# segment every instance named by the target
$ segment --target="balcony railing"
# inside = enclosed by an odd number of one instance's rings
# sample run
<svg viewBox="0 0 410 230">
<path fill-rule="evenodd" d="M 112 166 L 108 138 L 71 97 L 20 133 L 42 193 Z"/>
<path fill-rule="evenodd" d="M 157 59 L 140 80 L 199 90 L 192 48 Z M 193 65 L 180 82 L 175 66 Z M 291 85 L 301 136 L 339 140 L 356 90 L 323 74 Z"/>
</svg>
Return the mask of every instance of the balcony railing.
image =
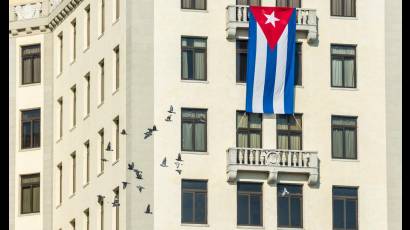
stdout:
<svg viewBox="0 0 410 230">
<path fill-rule="evenodd" d="M 226 7 L 227 11 L 227 39 L 248 38 L 249 18 L 249 6 L 245 5 L 230 5 Z M 306 31 L 308 41 L 312 41 L 317 39 L 318 27 L 317 22 L 316 9 L 297 8 L 296 11 L 296 27 L 297 31 Z"/>
<path fill-rule="evenodd" d="M 236 182 L 238 171 L 244 171 L 265 172 L 269 173 L 268 179 L 268 183 L 277 183 L 278 173 L 296 173 L 309 175 L 309 179 L 308 181 L 311 186 L 318 182 L 319 174 L 319 162 L 317 152 L 313 151 L 287 150 L 266 149 L 250 148 L 229 148 L 227 151 L 227 166 L 228 182 Z"/>
</svg>

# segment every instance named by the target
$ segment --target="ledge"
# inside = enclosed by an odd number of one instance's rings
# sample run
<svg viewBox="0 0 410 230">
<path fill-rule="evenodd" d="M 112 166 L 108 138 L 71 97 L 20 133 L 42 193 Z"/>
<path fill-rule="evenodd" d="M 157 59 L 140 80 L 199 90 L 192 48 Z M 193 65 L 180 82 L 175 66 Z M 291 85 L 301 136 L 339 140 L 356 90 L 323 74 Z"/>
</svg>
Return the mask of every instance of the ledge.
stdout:
<svg viewBox="0 0 410 230">
<path fill-rule="evenodd" d="M 181 227 L 210 227 L 210 225 L 208 224 L 195 224 L 185 223 L 181 223 Z"/>
</svg>

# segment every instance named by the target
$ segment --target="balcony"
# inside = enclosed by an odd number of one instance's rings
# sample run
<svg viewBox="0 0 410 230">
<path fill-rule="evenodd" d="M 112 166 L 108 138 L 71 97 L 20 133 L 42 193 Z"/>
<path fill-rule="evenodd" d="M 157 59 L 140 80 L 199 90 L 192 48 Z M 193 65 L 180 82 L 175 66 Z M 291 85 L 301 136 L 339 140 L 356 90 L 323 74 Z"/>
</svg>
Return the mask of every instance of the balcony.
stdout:
<svg viewBox="0 0 410 230">
<path fill-rule="evenodd" d="M 227 13 L 227 26 L 226 24 L 227 38 L 229 40 L 233 40 L 239 38 L 246 39 L 248 38 L 249 20 L 248 11 L 249 13 L 249 6 L 245 5 L 230 5 L 226 7 Z M 307 42 L 315 42 L 318 38 L 318 29 L 317 18 L 315 9 L 297 8 L 296 23 L 296 30 L 307 34 Z"/>
<path fill-rule="evenodd" d="M 315 185 L 318 183 L 319 175 L 319 161 L 317 152 L 311 151 L 289 150 L 263 149 L 251 148 L 229 148 L 227 151 L 227 170 L 228 182 L 235 183 L 237 179 L 237 175 L 239 171 L 254 172 L 264 172 L 268 173 L 268 183 L 273 184 L 277 183 L 279 173 L 302 174 L 308 175 L 309 177 L 308 181 L 309 185 Z"/>
</svg>

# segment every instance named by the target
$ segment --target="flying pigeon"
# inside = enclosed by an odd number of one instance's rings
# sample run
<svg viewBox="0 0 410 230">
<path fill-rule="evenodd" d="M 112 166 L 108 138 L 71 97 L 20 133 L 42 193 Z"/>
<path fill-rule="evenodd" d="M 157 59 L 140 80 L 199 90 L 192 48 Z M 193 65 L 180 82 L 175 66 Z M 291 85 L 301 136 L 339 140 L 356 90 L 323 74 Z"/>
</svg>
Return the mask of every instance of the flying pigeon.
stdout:
<svg viewBox="0 0 410 230">
<path fill-rule="evenodd" d="M 125 129 L 122 129 L 121 133 L 119 134 L 123 135 L 127 135 L 127 131 L 126 133 Z"/>
<path fill-rule="evenodd" d="M 104 200 L 105 196 L 99 195 L 97 195 L 98 202 L 100 203 Z"/>
<path fill-rule="evenodd" d="M 182 170 L 181 169 L 176 169 L 176 173 L 177 171 L 180 176 L 182 172 Z"/>
<path fill-rule="evenodd" d="M 165 157 L 160 165 L 162 167 L 168 167 L 166 163 L 167 161 L 166 157 Z"/>
<path fill-rule="evenodd" d="M 143 189 L 145 189 L 143 186 L 139 185 L 137 186 L 136 186 L 140 193 L 141 192 L 142 192 Z"/>
<path fill-rule="evenodd" d="M 128 184 L 131 184 L 128 182 L 122 182 L 123 188 L 124 190 L 126 188 Z"/>
<path fill-rule="evenodd" d="M 177 112 L 174 112 L 173 107 L 171 104 L 169 111 L 168 109 L 168 113 L 174 114 Z"/>
<path fill-rule="evenodd" d="M 178 162 L 174 162 L 178 170 L 179 168 L 179 167 L 183 165 L 182 163 Z"/>
<path fill-rule="evenodd" d="M 128 164 L 128 170 L 133 170 L 134 168 L 134 162 L 131 162 L 131 164 Z"/>
<path fill-rule="evenodd" d="M 116 198 L 114 198 L 114 202 L 112 203 L 113 207 L 119 207 L 120 205 L 119 200 L 116 196 Z"/>
<path fill-rule="evenodd" d="M 111 143 L 109 141 L 106 148 L 106 151 L 113 151 L 111 147 Z"/>
<path fill-rule="evenodd" d="M 103 158 L 101 158 L 101 161 L 105 162 L 109 161 L 107 159 Z"/>
<path fill-rule="evenodd" d="M 173 121 L 171 119 L 172 115 L 171 115 L 167 116 L 168 117 L 164 120 L 168 122 Z"/>
<path fill-rule="evenodd" d="M 283 197 L 287 195 L 289 195 L 289 193 L 287 189 L 286 188 L 285 186 L 281 194 L 282 198 Z"/>
<path fill-rule="evenodd" d="M 176 161 L 182 162 L 183 161 L 181 157 L 181 153 L 179 153 L 177 158 Z"/>
<path fill-rule="evenodd" d="M 146 206 L 145 214 L 152 214 L 151 210 L 150 209 L 150 205 L 148 204 L 147 208 Z"/>
</svg>

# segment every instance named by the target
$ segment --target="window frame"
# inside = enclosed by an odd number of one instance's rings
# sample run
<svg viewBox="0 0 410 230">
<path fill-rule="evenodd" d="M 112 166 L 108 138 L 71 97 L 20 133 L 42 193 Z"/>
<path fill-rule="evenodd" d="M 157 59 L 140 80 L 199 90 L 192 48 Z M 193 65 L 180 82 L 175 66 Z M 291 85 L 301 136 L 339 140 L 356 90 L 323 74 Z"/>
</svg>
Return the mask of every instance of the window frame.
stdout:
<svg viewBox="0 0 410 230">
<path fill-rule="evenodd" d="M 100 84 L 99 90 L 100 104 L 103 104 L 105 99 L 105 59 L 103 59 L 98 63 L 99 67 L 99 74 L 100 80 L 99 84 Z"/>
<path fill-rule="evenodd" d="M 356 89 L 357 87 L 357 44 L 345 44 L 331 43 L 330 46 L 330 53 L 331 57 L 330 64 L 331 87 L 334 88 L 341 88 Z M 344 66 L 345 60 L 350 60 L 353 59 L 354 63 L 353 81 L 354 85 L 353 87 L 349 87 L 345 85 L 345 77 Z M 342 86 L 338 86 L 334 85 L 333 78 L 333 60 L 342 60 Z M 346 47 L 353 48 L 355 54 L 353 55 L 333 54 L 333 47 Z"/>
<path fill-rule="evenodd" d="M 41 108 L 33 108 L 31 109 L 25 109 L 20 111 L 20 117 L 21 115 L 20 122 L 20 139 L 21 137 L 20 144 L 20 148 L 21 150 L 32 149 L 41 148 L 41 143 L 42 143 L 41 139 L 42 135 L 41 136 L 42 130 L 41 125 L 42 127 L 41 118 Z M 24 143 L 24 125 L 22 124 L 29 122 L 30 124 L 30 145 L 29 147 L 25 147 L 23 141 Z M 38 121 L 39 131 L 39 141 L 38 146 L 34 146 L 34 131 L 33 124 L 37 121 Z M 39 115 L 38 118 L 23 120 L 24 114 L 25 112 L 29 112 L 34 111 L 37 110 L 39 111 Z"/>
<path fill-rule="evenodd" d="M 332 115 L 331 118 L 331 149 L 332 159 L 352 160 L 358 160 L 358 116 L 350 116 L 336 115 Z M 352 130 L 350 129 L 354 128 L 354 134 L 355 138 L 354 142 L 355 146 L 355 158 L 348 158 L 346 157 L 345 144 L 345 129 L 347 129 Z M 343 157 L 336 157 L 334 156 L 333 147 L 334 141 L 333 136 L 333 132 L 334 128 L 339 129 L 343 129 L 343 144 L 342 142 L 343 150 Z M 342 118 L 355 119 L 355 126 L 343 125 L 333 125 L 333 120 L 336 118 Z"/>
<path fill-rule="evenodd" d="M 236 202 L 238 205 L 238 200 L 240 195 L 247 196 L 248 202 L 248 211 L 247 209 L 248 215 L 248 224 L 239 224 L 238 221 L 239 221 L 238 218 L 239 207 L 237 204 L 237 220 L 236 222 L 237 226 L 241 226 L 248 227 L 252 226 L 259 227 L 263 226 L 263 202 L 263 183 L 259 182 L 241 182 L 237 183 L 237 202 Z M 251 213 L 250 202 L 250 198 L 252 195 L 257 196 L 255 195 L 259 196 L 260 202 L 260 225 L 251 225 L 250 223 L 251 217 L 250 219 Z M 260 185 L 260 192 L 248 191 L 239 191 L 239 184 L 253 184 Z"/>
<path fill-rule="evenodd" d="M 115 161 L 119 161 L 120 157 L 120 126 L 119 128 L 120 123 L 119 116 L 116 116 L 113 120 L 114 125 L 115 129 L 115 133 L 114 137 L 115 141 Z"/>
<path fill-rule="evenodd" d="M 291 6 L 290 5 L 290 4 L 289 0 L 286 0 L 286 6 L 280 6 L 280 4 L 278 4 L 278 0 L 275 1 L 275 6 L 280 7 L 293 7 Z M 297 8 L 302 8 L 302 0 L 299 0 L 300 4 L 300 6 L 298 7 L 294 7 Z"/>
<path fill-rule="evenodd" d="M 345 11 L 344 5 L 346 4 L 342 4 L 342 8 L 341 12 L 342 10 L 342 15 L 337 15 L 333 14 L 333 10 L 332 12 L 333 6 L 333 1 L 336 1 L 334 0 L 330 0 L 330 16 L 335 17 L 353 18 L 355 18 L 357 17 L 357 7 L 356 0 L 350 0 L 354 3 L 352 4 L 353 10 L 353 16 L 349 16 L 343 15 L 343 14 Z M 347 0 L 339 0 L 344 2 Z"/>
<path fill-rule="evenodd" d="M 242 74 L 241 69 L 240 55 L 242 54 L 246 54 L 247 57 L 248 55 L 248 47 L 247 49 L 248 44 L 248 40 L 241 39 L 237 39 L 236 42 L 236 83 L 246 83 L 246 77 L 247 71 L 244 74 L 244 80 L 241 79 Z M 240 47 L 240 43 L 245 43 L 246 41 L 246 48 L 242 48 Z M 246 70 L 247 70 L 247 66 L 246 66 Z M 247 63 L 245 64 L 247 65 Z"/>
<path fill-rule="evenodd" d="M 84 34 L 86 36 L 85 43 L 85 50 L 89 48 L 90 46 L 91 37 L 90 39 L 91 30 L 91 17 L 90 13 L 91 13 L 90 9 L 90 5 L 88 5 L 84 8 L 85 12 L 85 24 L 86 30 Z"/>
<path fill-rule="evenodd" d="M 104 172 L 105 168 L 104 161 L 102 159 L 104 158 L 105 148 L 104 150 L 105 141 L 105 137 L 104 128 L 103 128 L 97 133 L 99 134 L 100 142 L 100 168 L 99 172 L 100 174 Z"/>
<path fill-rule="evenodd" d="M 75 62 L 77 54 L 77 22 L 75 17 L 71 22 L 72 32 L 72 57 L 71 55 L 72 60 L 71 61 L 72 63 Z"/>
<path fill-rule="evenodd" d="M 285 226 L 279 225 L 279 206 L 277 206 L 277 219 L 278 227 L 283 228 L 303 228 L 303 216 L 304 212 L 303 197 L 303 184 L 289 184 L 279 183 L 277 186 L 277 197 L 276 201 L 278 205 L 279 201 L 279 197 L 280 199 L 279 190 L 279 186 L 296 186 L 300 187 L 301 191 L 301 193 L 288 193 L 290 194 L 286 196 L 288 200 L 289 212 L 288 213 L 289 221 L 289 225 Z M 300 221 L 301 225 L 299 226 L 292 226 L 291 219 L 292 215 L 291 214 L 291 205 L 290 203 L 292 198 L 294 198 L 295 197 L 300 198 L 301 209 Z"/>
<path fill-rule="evenodd" d="M 194 108 L 190 108 L 185 107 L 181 108 L 181 143 L 180 141 L 181 147 L 181 151 L 188 152 L 199 152 L 203 153 L 207 152 L 208 146 L 207 148 L 208 140 L 207 136 L 208 132 L 207 130 L 208 126 L 208 109 Z M 204 150 L 198 150 L 196 149 L 195 140 L 195 126 L 194 124 L 198 123 L 202 123 L 200 122 L 195 122 L 196 118 L 193 119 L 189 118 L 183 118 L 183 114 L 184 110 L 194 111 L 196 115 L 196 112 L 204 112 L 205 114 L 205 130 L 204 139 L 205 137 L 204 143 L 205 147 Z M 192 148 L 191 150 L 187 149 L 184 149 L 183 144 L 183 124 L 187 122 L 193 124 L 192 128 Z"/>
<path fill-rule="evenodd" d="M 36 173 L 32 174 L 28 174 L 20 175 L 20 214 L 24 215 L 27 214 L 36 213 L 40 213 L 41 207 L 41 200 L 40 202 L 41 196 L 41 177 L 40 173 Z M 28 212 L 24 212 L 23 209 L 23 198 L 24 200 L 23 192 L 23 188 L 29 188 L 30 190 L 30 211 Z M 39 189 L 39 209 L 38 211 L 34 211 L 34 195 L 33 188 L 35 188 L 36 187 L 40 188 Z M 23 184 L 23 179 L 28 178 L 37 178 L 38 176 L 38 183 L 36 182 L 37 183 L 32 182 Z"/>
<path fill-rule="evenodd" d="M 207 59 L 208 53 L 207 55 L 208 43 L 208 37 L 202 36 L 188 36 L 185 35 L 181 36 L 181 64 L 181 70 L 180 68 L 181 74 L 181 80 L 186 81 L 195 81 L 204 82 L 208 81 L 207 70 L 208 63 Z M 203 51 L 205 56 L 204 59 L 205 59 L 204 64 L 204 79 L 195 79 L 195 74 L 194 76 L 195 70 L 195 56 L 196 50 Z M 189 73 L 186 79 L 184 78 L 183 73 L 183 52 L 185 51 L 192 51 L 193 53 L 192 57 L 193 59 L 192 64 L 193 62 L 193 71 L 192 79 L 189 78 Z M 201 39 L 205 41 L 205 48 L 192 46 L 192 47 L 182 45 L 184 39 Z"/>
<path fill-rule="evenodd" d="M 208 180 L 188 179 L 182 179 L 181 182 L 181 223 L 184 224 L 208 224 Z M 195 218 L 195 214 L 196 210 L 195 202 L 196 194 L 198 193 L 204 193 L 205 195 L 205 222 L 201 223 L 200 222 L 196 222 Z M 182 220 L 182 216 L 184 204 L 184 200 L 183 197 L 184 193 L 189 193 L 193 194 L 192 203 L 193 201 L 193 207 L 192 211 L 193 221 L 191 222 L 185 222 Z M 191 189 L 183 188 L 183 183 L 184 181 L 197 182 L 203 182 L 207 185 L 205 190 L 199 189 Z"/>
<path fill-rule="evenodd" d="M 20 47 L 21 55 L 21 85 L 24 85 L 37 84 L 41 83 L 42 74 L 41 73 L 41 51 L 42 47 L 41 48 L 41 43 L 36 43 L 34 44 L 24 45 Z M 31 77 L 30 82 L 24 82 L 25 71 L 24 70 L 24 61 L 27 59 L 31 59 L 31 65 L 30 69 L 31 73 Z M 40 59 L 40 68 L 39 66 L 40 72 L 39 80 L 37 83 L 34 79 L 34 59 L 35 59 L 38 58 Z M 40 52 L 35 54 L 24 54 L 24 51 L 25 49 L 29 49 L 37 47 L 37 45 L 40 51 Z"/>
<path fill-rule="evenodd" d="M 58 75 L 62 74 L 63 70 L 63 61 L 64 49 L 63 45 L 64 45 L 63 41 L 64 37 L 63 38 L 63 33 L 62 31 L 57 35 L 59 42 L 59 71 Z"/>
<path fill-rule="evenodd" d="M 90 181 L 90 141 L 88 140 L 84 143 L 85 151 L 85 168 L 86 166 L 85 173 L 85 184 L 88 184 Z"/>
<path fill-rule="evenodd" d="M 191 10 L 206 11 L 207 9 L 207 0 L 203 0 L 204 2 L 204 7 L 203 9 L 199 8 L 195 8 L 196 4 L 195 3 L 196 0 L 190 0 L 192 5 L 194 5 L 194 7 L 192 8 L 185 8 L 183 4 L 183 1 L 185 0 L 181 0 L 181 9 L 186 10 Z"/>
<path fill-rule="evenodd" d="M 359 228 L 359 218 L 358 220 L 359 214 L 359 187 L 357 186 L 343 186 L 335 185 L 333 186 L 332 187 L 332 230 L 358 230 Z M 346 201 L 348 200 L 357 202 L 356 203 L 356 228 L 354 229 L 347 229 L 346 226 Z M 335 228 L 334 225 L 334 201 L 336 200 L 342 200 L 344 204 L 343 205 L 344 213 L 343 211 L 344 218 L 344 222 L 345 228 Z M 334 195 L 333 193 L 335 188 L 354 189 L 356 190 L 357 195 L 356 197 L 352 196 L 346 196 Z"/>
<path fill-rule="evenodd" d="M 239 133 L 246 133 L 248 141 L 247 139 L 248 146 L 250 143 L 250 134 L 255 133 L 260 133 L 260 148 L 264 147 L 263 146 L 263 114 L 244 112 L 246 111 L 241 110 L 237 110 L 235 115 L 236 121 L 236 146 L 240 145 L 239 144 L 238 138 L 239 140 Z M 253 114 L 260 115 L 261 119 L 261 128 L 250 128 L 250 115 Z M 248 119 L 247 128 L 239 128 L 238 125 L 238 113 L 239 115 L 245 113 L 248 117 Z M 250 148 L 252 147 L 248 147 L 246 148 Z"/>
<path fill-rule="evenodd" d="M 115 206 L 114 209 L 115 207 L 115 212 L 114 217 L 115 215 L 115 221 L 114 225 L 115 225 L 114 229 L 117 230 L 121 229 L 119 228 L 120 222 L 120 210 L 119 206 Z M 117 187 L 113 190 L 114 196 L 114 200 L 117 199 L 118 199 L 118 203 L 119 202 L 120 196 L 120 192 L 119 187 Z"/>
<path fill-rule="evenodd" d="M 301 149 L 299 150 L 303 150 L 303 113 L 296 113 L 292 115 L 276 114 L 276 148 L 279 149 L 281 149 L 278 147 L 279 141 L 279 136 L 282 135 L 286 135 L 286 136 L 288 139 L 288 149 L 285 150 L 298 150 L 296 149 L 291 149 L 290 146 L 290 139 L 291 135 L 295 136 L 296 135 L 300 136 L 300 143 Z M 300 120 L 301 122 L 300 126 L 300 131 L 298 130 L 290 130 L 289 127 L 289 119 L 295 119 L 296 116 L 300 116 Z M 287 130 L 279 129 L 278 126 L 278 121 L 279 117 L 286 117 L 287 121 Z"/>
<path fill-rule="evenodd" d="M 295 60 L 297 64 L 295 67 L 294 86 L 303 86 L 303 64 L 302 66 L 303 60 L 303 42 L 299 41 L 296 41 L 295 46 Z"/>
<path fill-rule="evenodd" d="M 77 185 L 76 187 L 77 181 L 77 172 L 76 174 L 77 168 L 77 159 L 76 152 L 74 152 L 71 154 L 70 155 L 72 163 L 72 179 L 71 183 L 72 181 L 71 187 L 72 185 L 72 189 L 71 193 L 74 194 L 76 193 Z"/>
<path fill-rule="evenodd" d="M 59 192 L 58 201 L 58 205 L 61 205 L 63 200 L 62 198 L 63 188 L 63 166 L 61 161 L 57 166 L 58 171 L 59 173 L 58 178 L 59 176 Z"/>
<path fill-rule="evenodd" d="M 120 48 L 118 44 L 113 50 L 114 52 L 114 70 L 115 68 L 114 77 L 114 91 L 115 91 L 119 90 L 120 84 Z"/>
</svg>

